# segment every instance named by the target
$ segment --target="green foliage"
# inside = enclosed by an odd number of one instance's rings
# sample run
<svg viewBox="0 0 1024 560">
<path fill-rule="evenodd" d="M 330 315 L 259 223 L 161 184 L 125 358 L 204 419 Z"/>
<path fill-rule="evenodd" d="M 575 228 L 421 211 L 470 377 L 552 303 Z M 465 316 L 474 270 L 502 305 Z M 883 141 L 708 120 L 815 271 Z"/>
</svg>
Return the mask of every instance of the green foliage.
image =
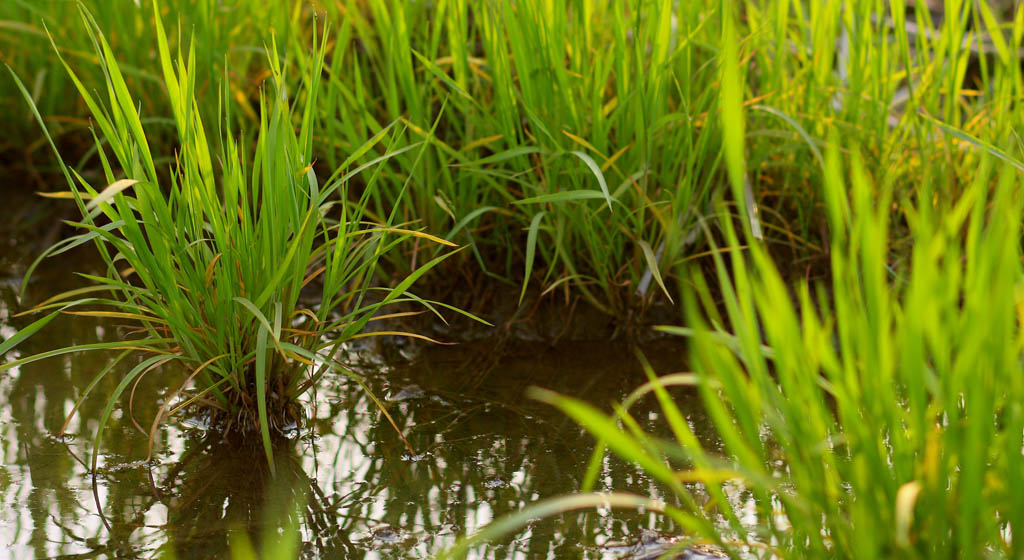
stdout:
<svg viewBox="0 0 1024 560">
<path fill-rule="evenodd" d="M 876 184 L 866 171 L 858 147 L 850 146 L 846 164 L 835 139 L 825 152 L 825 190 L 832 241 L 831 284 L 789 288 L 766 250 L 754 242 L 747 252 L 732 250 L 730 259 L 715 255 L 720 305 L 698 273 L 684 303 L 691 328 L 663 327 L 664 331 L 692 338 L 692 373 L 658 377 L 647 367 L 651 379 L 610 416 L 568 396 L 538 391 L 535 396 L 560 408 L 601 440 L 583 491 L 590 489 L 606 448 L 641 467 L 674 495 L 667 508 L 682 508 L 681 528 L 737 557 L 824 558 L 888 558 L 1019 557 L 1021 544 L 1008 536 L 1024 521 L 1024 501 L 1011 483 L 1023 474 L 1024 387 L 1019 380 L 1024 354 L 1021 247 L 1019 220 L 1024 201 L 1017 187 L 1019 161 L 1004 163 L 981 142 L 964 144 L 969 150 L 962 157 L 977 167 L 975 179 L 956 200 L 924 203 L 908 218 L 914 248 L 905 269 L 893 277 L 889 239 L 891 186 Z M 724 448 L 708 449 L 698 439 L 665 388 L 672 386 L 695 386 Z M 639 397 L 655 394 L 674 439 L 645 434 L 627 410 Z M 739 237 L 727 226 L 728 248 L 739 247 Z"/>
<path fill-rule="evenodd" d="M 105 83 L 90 31 L 81 25 L 77 5 L 85 6 L 106 36 L 132 94 L 147 109 L 148 139 L 160 153 L 177 142 L 160 69 L 153 12 L 154 0 L 80 0 L 10 0 L 0 4 L 0 60 L 24 78 L 33 100 L 54 138 L 62 140 L 62 148 L 76 148 L 75 156 L 82 156 L 92 143 L 88 130 L 89 109 L 78 93 L 48 37 L 56 37 L 61 56 L 75 67 L 80 80 L 92 90 Z M 264 52 L 274 33 L 280 42 L 279 54 L 294 40 L 290 35 L 302 13 L 300 9 L 286 10 L 273 3 L 245 2 L 244 9 L 230 9 L 224 3 L 205 0 L 165 0 L 159 3 L 162 18 L 182 30 L 167 37 L 172 49 L 192 43 L 195 64 L 193 70 L 197 91 L 213 96 L 219 89 L 229 94 L 243 120 L 256 121 L 259 77 L 265 77 Z M 0 117 L 5 123 L 6 138 L 0 142 L 0 153 L 6 149 L 33 151 L 44 146 L 33 118 L 25 115 L 23 101 L 13 80 L 0 80 Z M 199 108 L 209 123 L 218 120 L 216 103 Z"/>
<path fill-rule="evenodd" d="M 225 91 L 223 111 L 256 126 L 259 102 L 256 85 L 267 77 L 254 55 L 277 34 L 273 49 L 297 62 L 283 69 L 285 83 L 299 82 L 315 65 L 309 40 L 318 21 L 332 22 L 337 30 L 324 45 L 324 85 L 312 112 L 318 130 L 308 138 L 331 168 L 338 168 L 370 137 L 388 133 L 390 149 L 419 148 L 396 155 L 384 173 L 371 169 L 355 177 L 356 183 L 375 182 L 376 195 L 366 209 L 379 222 L 391 216 L 470 247 L 452 264 L 474 261 L 487 278 L 550 290 L 564 287 L 612 315 L 647 307 L 683 262 L 705 252 L 703 237 L 694 234 L 718 198 L 733 199 L 753 230 L 797 260 L 822 259 L 826 252 L 820 149 L 833 130 L 863 146 L 865 165 L 907 199 L 954 195 L 973 172 L 950 154 L 955 145 L 934 133 L 932 118 L 977 137 L 990 127 L 1002 134 L 1021 123 L 1017 105 L 1024 89 L 1018 58 L 1024 33 L 1024 16 L 1019 9 L 1010 20 L 988 3 L 954 0 L 944 4 L 944 17 L 935 16 L 925 1 L 796 2 L 789 0 L 607 3 L 579 0 L 473 3 L 463 0 L 422 3 L 352 0 L 279 5 L 242 0 L 232 9 L 201 0 L 171 0 L 160 12 L 185 26 L 169 43 L 193 44 L 197 92 Z M 65 94 L 71 86 L 46 43 L 46 28 L 60 35 L 68 60 L 94 61 L 90 39 L 56 3 L 15 0 L 0 8 L 0 44 L 9 46 L 4 61 L 32 80 L 29 91 L 44 117 L 64 133 L 82 129 L 81 109 Z M 173 112 L 163 97 L 149 0 L 86 3 L 113 42 L 126 80 L 151 110 L 151 123 L 169 123 Z M 409 272 L 439 253 L 437 247 L 416 248 L 416 258 L 388 256 L 388 271 Z M 151 126 L 150 140 L 172 145 L 178 140 L 165 126 Z M 103 84 L 102 72 L 89 70 L 81 79 L 91 91 Z M 206 123 L 221 120 L 216 103 L 199 107 Z M 352 162 L 362 165 L 380 154 L 367 150 Z M 10 105 L 11 123 L 24 122 Z"/>
<path fill-rule="evenodd" d="M 326 131 L 343 148 L 399 115 L 410 124 L 406 142 L 428 141 L 427 155 L 415 162 L 404 156 L 401 173 L 381 179 L 391 195 L 380 200 L 381 209 L 405 196 L 404 215 L 451 240 L 467 243 L 487 275 L 516 280 L 548 290 L 564 285 L 609 314 L 620 314 L 649 302 L 654 291 L 636 293 L 648 266 L 659 272 L 679 251 L 651 248 L 676 247 L 698 214 L 686 210 L 705 206 L 715 172 L 715 126 L 705 126 L 715 98 L 710 87 L 715 80 L 712 49 L 699 42 L 711 27 L 703 25 L 706 4 L 645 1 L 636 6 L 619 3 L 538 1 L 522 3 L 449 1 L 429 4 L 340 2 L 351 19 L 351 36 L 341 33 L 332 53 Z"/>
<path fill-rule="evenodd" d="M 854 146 L 846 174 L 834 143 L 826 158 L 826 191 L 832 236 L 832 283 L 813 296 L 807 285 L 791 294 L 765 252 L 754 246 L 749 261 L 736 255 L 730 275 L 719 260 L 720 289 L 726 294 L 724 318 L 713 307 L 688 314 L 693 324 L 712 324 L 736 334 L 737 347 L 714 343 L 706 326 L 694 332 L 693 366 L 701 376 L 701 395 L 738 470 L 749 472 L 746 482 L 753 489 L 760 522 L 751 536 L 760 542 L 774 542 L 785 556 L 803 557 L 928 558 L 981 555 L 985 550 L 1002 557 L 1018 557 L 1020 544 L 1005 537 L 1009 528 L 1017 525 L 1024 506 L 1006 484 L 1020 476 L 1021 423 L 1019 371 L 1024 345 L 1020 336 L 1020 246 L 1005 240 L 1020 238 L 1019 213 L 1022 206 L 1016 171 L 985 154 L 964 156 L 976 165 L 977 175 L 959 199 L 923 206 L 909 218 L 914 247 L 907 269 L 891 280 L 888 207 L 892 188 L 872 182 Z M 774 351 L 769 359 L 759 347 L 764 343 Z M 787 524 L 774 521 L 781 512 Z M 704 454 L 686 445 L 687 453 Z"/>
<path fill-rule="evenodd" d="M 229 92 L 222 89 L 219 100 L 196 91 L 194 47 L 172 56 L 154 4 L 161 71 L 179 142 L 169 175 L 158 168 L 142 120 L 112 50 L 90 14 L 82 9 L 83 21 L 90 30 L 105 78 L 105 99 L 96 98 L 68 64 L 67 71 L 91 111 L 98 129 L 97 150 L 108 186 L 97 189 L 71 168 L 62 167 L 83 219 L 73 224 L 82 232 L 57 244 L 41 257 L 56 255 L 79 243 L 94 242 L 106 265 L 106 276 L 85 276 L 97 285 L 55 296 L 34 309 L 52 312 L 3 344 L 5 351 L 52 319 L 54 310 L 134 321 L 141 326 L 123 343 L 73 347 L 4 363 L 0 370 L 63 352 L 111 348 L 134 349 L 155 354 L 131 370 L 110 396 L 97 435 L 98 440 L 112 409 L 133 381 L 172 361 L 181 364 L 189 374 L 179 389 L 166 397 L 150 429 L 151 438 L 162 419 L 191 402 L 212 408 L 228 429 L 259 432 L 270 460 L 272 430 L 302 417 L 295 401 L 327 371 L 347 372 L 334 358 L 340 344 L 357 336 L 384 305 L 417 299 L 407 291 L 413 282 L 448 255 L 427 262 L 393 288 L 374 293 L 374 272 L 380 258 L 410 236 L 451 245 L 428 235 L 398 227 L 390 220 L 374 224 L 364 210 L 376 193 L 374 180 L 366 183 L 359 197 L 349 198 L 348 182 L 355 173 L 385 164 L 389 159 L 416 146 L 388 152 L 344 175 L 338 170 L 322 185 L 313 169 L 312 140 L 326 33 L 314 52 L 300 89 L 289 95 L 282 64 L 272 53 L 268 58 L 271 79 L 260 98 L 258 126 L 252 140 L 231 136 Z M 218 105 L 222 124 L 218 129 L 205 121 L 201 106 Z M 363 154 L 388 139 L 381 133 L 355 152 Z M 299 297 L 303 289 L 319 292 L 315 306 Z M 69 307 L 89 306 L 89 311 L 69 311 Z M 184 404 L 174 398 L 187 393 Z"/>
<path fill-rule="evenodd" d="M 717 226 L 725 247 L 713 251 L 715 281 L 696 270 L 682 272 L 686 327 L 662 327 L 663 331 L 691 338 L 691 373 L 658 377 L 647 367 L 650 380 L 609 415 L 571 397 L 538 390 L 534 396 L 561 409 L 600 440 L 581 491 L 592 489 L 607 449 L 642 468 L 671 495 L 662 507 L 693 540 L 714 544 L 733 557 L 838 558 L 1019 558 L 1022 545 L 1010 535 L 1024 523 L 1024 501 L 1011 482 L 1023 476 L 1024 385 L 1019 382 L 1024 355 L 1022 282 L 1020 160 L 1012 154 L 1012 131 L 996 122 L 976 135 L 950 123 L 958 118 L 951 108 L 942 121 L 927 115 L 934 106 L 917 108 L 921 116 L 905 115 L 918 141 L 902 147 L 901 158 L 916 158 L 948 147 L 945 162 L 928 162 L 925 182 L 908 191 L 900 179 L 907 168 L 876 168 L 856 135 L 842 139 L 834 129 L 826 142 L 807 143 L 819 174 L 830 259 L 828 283 L 791 285 L 754 230 L 750 211 L 738 216 L 719 204 Z M 750 195 L 743 182 L 750 160 L 743 132 L 754 117 L 741 118 L 742 78 L 729 69 L 738 41 L 726 18 L 723 33 L 722 127 L 726 166 L 736 201 Z M 666 388 L 673 386 L 695 386 L 723 447 L 711 449 L 699 440 Z M 658 399 L 671 439 L 644 432 L 628 410 L 633 401 L 651 393 Z M 807 139 L 809 129 L 775 109 L 766 109 Z M 497 521 L 494 529 L 515 530 L 510 518 Z M 1019 69 L 1007 69 L 1004 86 L 1019 78 Z M 922 93 L 940 106 L 950 100 Z"/>
<path fill-rule="evenodd" d="M 457 264 L 472 259 L 489 278 L 548 291 L 565 287 L 610 314 L 625 315 L 678 282 L 687 326 L 664 328 L 693 340 L 692 375 L 651 380 L 630 399 L 655 394 L 675 441 L 644 435 L 622 405 L 611 417 L 567 397 L 539 393 L 596 434 L 606 448 L 644 466 L 678 501 L 663 509 L 698 538 L 732 550 L 741 541 L 781 556 L 893 557 L 1021 556 L 1009 533 L 1024 526 L 1024 495 L 1011 484 L 1021 476 L 1020 316 L 1020 144 L 1024 7 L 1004 18 L 987 2 L 947 0 L 940 19 L 924 0 L 802 2 L 790 0 L 601 2 L 574 0 L 472 3 L 341 0 L 285 9 L 245 0 L 228 16 L 213 2 L 182 0 L 167 5 L 91 2 L 84 34 L 68 10 L 16 0 L 0 6 L 0 41 L 5 61 L 31 82 L 13 81 L 40 121 L 84 123 L 68 91 L 74 86 L 98 129 L 91 163 L 104 171 L 99 181 L 78 167 L 62 167 L 81 213 L 81 233 L 51 248 L 50 256 L 95 242 L 109 270 L 94 285 L 41 303 L 46 315 L 0 345 L 5 353 L 63 311 L 132 320 L 144 326 L 123 343 L 101 343 L 53 351 L 30 360 L 78 350 L 133 349 L 152 353 L 123 377 L 103 416 L 135 380 L 174 361 L 186 366 L 190 402 L 209 404 L 238 425 L 256 426 L 268 442 L 272 424 L 292 414 L 291 401 L 332 367 L 338 342 L 357 336 L 381 306 L 409 298 L 406 289 L 450 254 L 443 246 L 457 241 L 469 247 Z M 725 445 L 723 454 L 704 450 L 664 387 L 669 385 L 696 385 Z M 788 285 L 809 256 L 827 263 L 827 284 Z M 744 523 L 729 492 L 739 483 L 749 491 L 758 523 Z M 185 34 L 164 36 L 159 16 L 191 22 Z M 540 513 L 592 504 L 587 496 L 538 506 Z M 374 273 L 382 268 L 395 288 L 371 298 Z M 46 43 L 47 29 L 69 40 L 59 59 Z M 315 152 L 337 171 L 323 182 L 313 170 Z M 269 73 L 259 73 L 252 52 L 270 49 Z M 704 274 L 682 264 L 703 255 L 714 257 Z M 390 250 L 408 236 L 418 237 L 411 256 Z M 304 306 L 301 290 L 319 289 L 320 306 Z M 699 481 L 711 505 L 698 504 L 690 494 Z M 498 527 L 504 532 L 525 523 L 526 513 Z M 785 268 L 775 260 L 782 248 L 791 251 Z M 240 120 L 252 136 L 229 134 Z M 321 16 L 336 27 L 330 35 L 318 27 Z M 619 495 L 621 505 L 651 504 Z"/>
</svg>

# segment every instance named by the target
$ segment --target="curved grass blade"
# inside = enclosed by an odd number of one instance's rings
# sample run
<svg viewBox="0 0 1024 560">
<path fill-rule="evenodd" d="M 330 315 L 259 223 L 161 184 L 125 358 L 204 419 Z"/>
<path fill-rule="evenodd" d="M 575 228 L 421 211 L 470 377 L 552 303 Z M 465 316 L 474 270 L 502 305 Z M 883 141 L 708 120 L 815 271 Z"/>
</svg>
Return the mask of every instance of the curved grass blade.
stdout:
<svg viewBox="0 0 1024 560">
<path fill-rule="evenodd" d="M 373 233 L 392 233 L 421 238 L 439 244 L 450 247 L 458 247 L 458 245 L 452 242 L 424 232 L 394 227 L 379 227 L 369 229 L 361 230 L 347 234 L 351 236 Z"/>
<path fill-rule="evenodd" d="M 134 313 L 111 311 L 64 311 L 63 313 L 67 315 L 83 316 L 105 318 L 118 318 L 160 324 L 167 324 L 166 320 L 149 315 Z"/>
<path fill-rule="evenodd" d="M 762 105 L 753 105 L 750 109 L 764 111 L 784 121 L 792 127 L 803 139 L 815 157 L 823 171 L 825 170 L 825 161 L 823 156 L 811 136 L 801 124 L 785 113 L 780 110 L 770 106 Z"/>
<path fill-rule="evenodd" d="M 648 243 L 642 239 L 637 242 L 641 248 L 648 265 L 648 270 L 650 270 L 653 277 L 670 302 L 674 302 L 663 281 L 658 265 L 658 260 L 654 252 Z"/>
<path fill-rule="evenodd" d="M 425 144 L 423 140 L 387 153 L 377 157 L 347 173 L 322 192 L 321 198 L 325 198 L 340 186 L 363 171 L 378 164 L 391 159 L 401 154 L 412 150 Z"/>
<path fill-rule="evenodd" d="M 373 331 L 371 332 L 364 332 L 355 334 L 350 337 L 351 339 L 366 338 L 377 336 L 400 336 L 422 340 L 439 345 L 454 345 L 459 344 L 454 342 L 446 342 L 435 339 L 425 335 L 403 331 Z"/>
<path fill-rule="evenodd" d="M 344 169 L 360 158 L 384 138 L 386 135 L 399 121 L 396 120 L 385 126 L 378 132 L 349 155 L 342 163 L 338 169 Z"/>
<path fill-rule="evenodd" d="M 392 302 L 406 292 L 418 278 L 444 260 L 466 248 L 461 247 L 452 251 L 436 257 L 411 273 L 389 292 L 382 302 L 384 304 Z"/>
<path fill-rule="evenodd" d="M 151 338 L 124 342 L 109 342 L 85 344 L 56 349 L 6 363 L 0 364 L 0 372 L 25 364 L 30 363 L 52 357 L 83 351 L 106 350 L 133 350 L 153 352 L 161 352 L 157 349 L 158 345 L 175 342 L 173 338 Z M 131 343 L 145 343 L 138 346 Z"/>
<path fill-rule="evenodd" d="M 26 289 L 29 284 L 29 280 L 35 270 L 42 262 L 46 258 L 58 255 L 93 240 L 103 234 L 100 232 L 109 232 L 118 228 L 124 225 L 123 221 L 118 220 L 99 227 L 97 231 L 93 231 L 70 237 L 56 243 L 44 251 L 30 264 L 22 278 L 22 287 L 19 293 L 19 297 L 24 298 Z"/>
<path fill-rule="evenodd" d="M 254 303 L 250 300 L 241 296 L 235 296 L 233 300 L 243 306 L 257 321 L 261 326 L 274 335 L 272 339 L 275 347 L 283 354 L 283 350 L 280 343 L 279 330 L 272 327 L 270 322 Z M 279 301 L 276 305 L 280 305 Z"/>
<path fill-rule="evenodd" d="M 0 343 L 0 355 L 5 354 L 26 339 L 30 337 L 54 319 L 54 318 L 62 312 L 59 310 L 51 313 L 21 329 L 9 338 Z M 4 365 L 0 365 L 0 372 L 4 369 Z"/>
<path fill-rule="evenodd" d="M 593 159 L 591 156 L 581 151 L 571 151 L 570 153 L 576 156 L 582 160 L 596 177 L 598 181 L 599 185 L 610 211 L 613 211 L 612 204 L 612 200 L 605 177 L 601 169 Z"/>
<path fill-rule="evenodd" d="M 415 450 L 384 405 L 379 399 L 365 383 L 362 377 L 358 376 L 349 376 L 359 384 L 361 388 L 370 398 L 375 404 L 388 421 L 399 436 L 412 456 L 418 455 Z"/>
<path fill-rule="evenodd" d="M 1011 165 L 1019 170 L 1024 171 L 1024 162 L 1014 157 L 997 147 L 955 127 L 949 125 L 921 111 L 920 115 L 945 132 L 977 148 L 994 156 Z"/>
<path fill-rule="evenodd" d="M 89 383 L 75 402 L 72 409 L 67 415 L 65 420 L 57 434 L 57 437 L 63 437 L 67 428 L 78 409 L 97 384 L 123 359 L 131 354 L 132 350 L 125 350 L 119 354 L 104 367 Z"/>
<path fill-rule="evenodd" d="M 518 157 L 539 153 L 546 153 L 543 149 L 535 147 L 518 147 L 475 160 L 469 162 L 451 165 L 451 167 L 466 167 L 479 166 L 493 163 L 497 163 Z"/>
<path fill-rule="evenodd" d="M 519 200 L 512 202 L 516 205 L 532 204 L 537 203 L 560 202 L 578 200 L 605 199 L 605 193 L 596 190 L 586 189 L 565 191 L 540 195 Z"/>
<path fill-rule="evenodd" d="M 95 197 L 90 200 L 86 206 L 87 211 L 97 207 L 101 204 L 112 200 L 116 195 L 133 186 L 140 183 L 140 180 L 130 179 L 123 179 L 113 182 L 105 188 Z"/>
<path fill-rule="evenodd" d="M 424 299 L 412 293 L 407 291 L 404 298 L 391 302 L 396 303 L 404 301 L 412 301 L 422 305 L 428 309 L 431 313 L 447 324 L 445 319 L 436 308 L 440 307 L 464 316 L 472 320 L 493 328 L 494 325 L 472 313 L 468 312 L 457 307 L 440 301 Z M 371 321 L 376 319 L 380 316 L 372 318 Z"/>
<path fill-rule="evenodd" d="M 602 467 L 604 455 L 607 450 L 607 445 L 605 441 L 599 438 L 580 487 L 584 492 L 592 490 L 595 486 Z M 686 386 L 691 387 L 695 386 L 700 382 L 698 374 L 693 373 L 677 373 L 664 375 L 658 378 L 658 383 L 664 387 Z M 627 411 L 642 397 L 654 391 L 654 383 L 648 381 L 633 391 L 622 401 L 622 410 Z"/>
<path fill-rule="evenodd" d="M 348 369 L 342 364 L 331 359 L 328 364 L 331 369 L 339 370 L 345 375 L 356 382 L 375 404 L 396 431 L 412 455 L 416 455 L 415 450 L 406 438 L 384 405 L 366 384 L 364 378 L 360 375 Z M 324 362 L 323 358 L 308 350 L 287 342 L 282 344 L 289 350 L 305 358 L 310 362 Z M 310 379 L 304 384 L 304 388 L 299 388 L 298 393 L 300 394 L 315 384 L 315 379 Z M 325 369 L 318 373 L 316 377 L 322 376 Z"/>
<path fill-rule="evenodd" d="M 725 346 L 738 355 L 742 352 L 741 342 L 738 336 L 719 330 L 710 331 L 703 333 L 715 342 Z M 690 337 L 695 337 L 697 333 L 693 328 L 668 325 L 656 325 L 653 329 L 677 336 Z M 767 345 L 760 345 L 760 351 L 765 358 L 770 360 L 775 358 L 775 350 Z"/>
<path fill-rule="evenodd" d="M 574 419 L 577 423 L 604 440 L 617 454 L 641 467 L 653 477 L 667 484 L 682 495 L 688 495 L 687 491 L 680 486 L 674 472 L 662 462 L 650 454 L 648 450 L 634 439 L 628 436 L 617 426 L 615 421 L 584 402 L 547 390 L 531 387 L 526 394 L 530 397 L 556 407 Z"/>
<path fill-rule="evenodd" d="M 164 414 L 170 405 L 174 400 L 196 376 L 207 368 L 210 364 L 230 355 L 225 353 L 211 358 L 195 369 L 175 391 L 166 397 L 154 417 L 149 433 L 147 453 L 147 461 L 151 461 L 156 433 L 162 419 L 170 414 Z M 184 405 L 180 405 L 174 408 L 174 412 L 178 410 Z M 223 378 L 218 383 L 224 383 L 228 378 Z M 208 392 L 211 388 L 206 389 Z"/>
<path fill-rule="evenodd" d="M 414 48 L 411 52 L 424 66 L 429 72 L 465 99 L 472 103 L 479 111 L 486 111 L 476 100 L 453 80 L 446 75 L 435 63 L 429 60 Z"/>
<path fill-rule="evenodd" d="M 485 207 L 478 208 L 467 214 L 460 220 L 453 227 L 445 237 L 452 238 L 472 221 L 484 213 L 494 211 L 499 211 L 500 209 L 494 206 L 483 206 Z"/>
<path fill-rule="evenodd" d="M 115 405 L 129 384 L 138 376 L 147 371 L 177 358 L 177 356 L 156 355 L 149 358 L 140 363 L 129 371 L 110 395 L 100 417 L 94 442 L 91 459 L 91 471 L 95 473 L 100 452 L 102 437 Z"/>
<path fill-rule="evenodd" d="M 699 519 L 659 501 L 633 494 L 623 493 L 588 493 L 551 498 L 536 502 L 521 510 L 507 515 L 491 523 L 473 535 L 461 539 L 452 547 L 440 553 L 434 560 L 443 560 L 464 557 L 470 549 L 487 541 L 503 537 L 521 530 L 535 520 L 576 510 L 606 507 L 625 509 L 643 509 L 649 511 L 665 513 L 685 528 L 695 532 L 701 528 L 702 524 Z"/>
</svg>

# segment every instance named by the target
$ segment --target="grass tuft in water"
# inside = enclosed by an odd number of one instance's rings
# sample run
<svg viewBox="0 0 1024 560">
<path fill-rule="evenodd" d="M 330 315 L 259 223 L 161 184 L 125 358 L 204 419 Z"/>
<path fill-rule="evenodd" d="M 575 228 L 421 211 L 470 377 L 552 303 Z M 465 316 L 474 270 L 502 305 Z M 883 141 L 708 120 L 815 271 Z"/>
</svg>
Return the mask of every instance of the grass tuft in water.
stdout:
<svg viewBox="0 0 1024 560">
<path fill-rule="evenodd" d="M 53 246 L 42 257 L 53 257 L 84 243 L 94 243 L 107 268 L 104 276 L 82 275 L 94 284 L 52 297 L 31 310 L 48 314 L 2 344 L 3 353 L 62 313 L 104 317 L 132 322 L 122 342 L 74 346 L 6 362 L 0 370 L 59 354 L 87 350 L 133 350 L 147 356 L 123 377 L 108 399 L 96 436 L 97 443 L 115 406 L 143 378 L 176 363 L 188 373 L 178 389 L 166 396 L 148 431 L 152 441 L 161 422 L 186 406 L 205 408 L 226 431 L 258 434 L 270 461 L 272 434 L 289 423 L 303 421 L 298 398 L 329 372 L 352 375 L 337 359 L 338 348 L 346 341 L 366 335 L 363 328 L 389 304 L 420 300 L 408 291 L 413 283 L 452 252 L 440 254 L 388 289 L 375 286 L 374 274 L 378 261 L 409 237 L 450 247 L 451 243 L 402 227 L 390 218 L 374 223 L 365 214 L 366 205 L 377 193 L 373 176 L 397 154 L 415 152 L 417 144 L 387 152 L 389 127 L 363 145 L 322 184 L 316 172 L 312 138 L 327 34 L 322 34 L 300 84 L 288 84 L 274 44 L 269 47 L 269 78 L 259 99 L 259 120 L 253 131 L 232 137 L 229 92 L 201 93 L 196 89 L 194 47 L 171 53 L 154 3 L 160 67 L 179 142 L 168 171 L 158 166 L 139 112 L 108 43 L 88 11 L 82 11 L 106 80 L 102 99 L 81 83 L 71 65 L 64 65 L 95 119 L 97 155 L 102 163 L 106 187 L 96 188 L 70 167 L 61 165 L 82 218 L 73 224 L 81 232 Z M 365 170 L 372 175 L 358 194 L 348 191 L 349 178 Z M 376 149 L 383 154 L 343 175 L 357 157 Z M 220 124 L 203 121 L 210 105 L 219 105 Z M 114 368 L 106 368 L 82 394 L 82 400 Z"/>
</svg>

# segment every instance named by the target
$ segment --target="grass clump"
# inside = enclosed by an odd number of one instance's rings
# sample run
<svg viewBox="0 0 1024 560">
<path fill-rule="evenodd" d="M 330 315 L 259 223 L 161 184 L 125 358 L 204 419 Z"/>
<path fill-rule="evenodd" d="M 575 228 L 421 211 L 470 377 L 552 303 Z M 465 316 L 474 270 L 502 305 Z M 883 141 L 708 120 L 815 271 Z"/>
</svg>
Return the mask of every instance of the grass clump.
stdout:
<svg viewBox="0 0 1024 560">
<path fill-rule="evenodd" d="M 535 292 L 561 290 L 611 315 L 625 316 L 648 305 L 662 289 L 643 278 L 647 269 L 667 271 L 697 214 L 689 208 L 704 208 L 715 183 L 717 128 L 706 115 L 713 114 L 714 50 L 700 41 L 717 30 L 715 24 L 703 21 L 705 4 L 556 2 L 414 4 L 390 2 L 346 2 L 343 14 L 326 5 L 327 16 L 351 22 L 349 34 L 342 34 L 330 56 L 331 76 L 324 128 L 343 150 L 396 117 L 410 123 L 406 142 L 429 142 L 424 158 L 400 157 L 398 173 L 383 179 L 381 207 L 405 195 L 401 210 L 406 219 L 421 220 L 428 229 L 472 248 L 462 259 L 473 257 L 485 274 L 498 281 L 537 288 Z"/>
<path fill-rule="evenodd" d="M 83 217 L 73 224 L 82 232 L 56 244 L 44 256 L 55 256 L 84 243 L 94 242 L 106 266 L 105 276 L 87 276 L 95 285 L 54 296 L 33 310 L 49 313 L 0 346 L 3 353 L 62 313 L 108 317 L 138 323 L 121 343 L 76 346 L 4 363 L 2 369 L 58 354 L 91 349 L 137 350 L 150 355 L 125 375 L 108 399 L 97 438 L 120 397 L 142 377 L 174 361 L 189 373 L 179 389 L 166 397 L 149 431 L 152 438 L 160 421 L 187 404 L 204 407 L 229 431 L 259 433 L 269 460 L 273 428 L 302 420 L 296 399 L 328 371 L 346 372 L 335 358 L 340 344 L 360 335 L 367 323 L 387 305 L 417 298 L 407 291 L 411 284 L 447 255 L 436 257 L 389 289 L 375 287 L 374 273 L 379 259 L 408 237 L 451 245 L 428 235 L 398 227 L 389 217 L 379 223 L 369 222 L 364 211 L 375 192 L 375 181 L 367 181 L 360 195 L 350 199 L 347 182 L 354 174 L 385 162 L 396 154 L 388 152 L 343 175 L 353 160 L 388 141 L 388 128 L 363 145 L 322 184 L 315 171 L 312 139 L 324 50 L 320 41 L 300 86 L 289 86 L 272 44 L 269 62 L 270 78 L 260 99 L 258 125 L 252 136 L 231 136 L 229 91 L 221 90 L 219 99 L 201 95 L 196 91 L 193 48 L 173 58 L 161 25 L 156 26 L 161 70 L 179 141 L 168 173 L 162 172 L 151 149 L 137 108 L 109 45 L 87 10 L 82 11 L 104 72 L 106 100 L 96 98 L 68 65 L 66 69 L 90 108 L 98 130 L 96 144 L 107 187 L 97 189 L 71 168 L 63 167 L 71 190 L 63 194 L 76 202 Z M 211 103 L 220 106 L 221 127 L 214 127 L 202 117 Z M 100 373 L 81 398 L 85 396 L 112 367 Z M 301 298 L 303 289 L 316 297 Z"/>
</svg>

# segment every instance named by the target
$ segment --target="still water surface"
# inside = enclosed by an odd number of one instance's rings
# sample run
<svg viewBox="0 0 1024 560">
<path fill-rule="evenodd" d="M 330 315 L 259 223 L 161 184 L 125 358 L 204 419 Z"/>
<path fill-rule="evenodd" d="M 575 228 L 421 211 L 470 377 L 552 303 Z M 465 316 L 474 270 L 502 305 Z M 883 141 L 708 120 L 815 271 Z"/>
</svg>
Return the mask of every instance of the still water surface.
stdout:
<svg viewBox="0 0 1024 560">
<path fill-rule="evenodd" d="M 271 478 L 261 450 L 224 442 L 200 422 L 182 419 L 160 429 L 152 459 L 146 462 L 148 439 L 133 425 L 132 416 L 147 429 L 165 392 L 183 379 L 183 372 L 169 368 L 146 376 L 130 408 L 126 398 L 100 446 L 95 479 L 90 468 L 92 441 L 104 403 L 101 397 L 88 398 L 62 438 L 57 436 L 83 387 L 111 360 L 107 353 L 82 354 L 26 365 L 0 377 L 0 546 L 14 557 L 150 558 L 172 553 L 178 558 L 228 557 L 231 535 L 245 533 L 255 540 L 282 533 L 289 522 L 299 526 L 304 556 L 312 558 L 423 558 L 503 514 L 518 510 L 536 500 L 577 491 L 593 448 L 593 439 L 556 410 L 524 398 L 525 388 L 538 384 L 606 407 L 644 381 L 630 346 L 600 342 L 549 343 L 485 339 L 452 347 L 414 345 L 400 339 L 349 347 L 345 356 L 355 369 L 368 377 L 370 389 L 379 396 L 413 448 L 412 453 L 370 398 L 353 381 L 332 378 L 307 398 L 312 421 L 294 433 L 294 444 L 277 449 L 276 478 Z M 666 520 L 651 513 L 603 510 L 569 514 L 533 523 L 525 532 L 473 551 L 474 558 L 616 558 L 623 548 L 610 545 L 634 542 L 645 528 L 670 536 L 678 530 Z M 17 348 L 21 356 L 65 345 L 118 339 L 118 324 L 68 316 Z M 18 306 L 14 295 L 27 259 L 36 249 L 30 241 L 0 260 L 0 335 L 6 338 L 28 321 L 11 317 Z M 600 482 L 603 489 L 635 492 L 675 503 L 634 466 L 607 457 Z M 82 284 L 67 271 L 90 267 L 67 258 L 46 264 L 29 288 L 36 299 Z M 683 351 L 675 342 L 661 341 L 644 348 L 660 373 L 679 370 Z M 634 409 L 636 418 L 652 430 L 661 430 L 656 402 L 643 402 Z M 706 423 L 694 399 L 678 394 L 696 430 L 706 433 Z M 109 394 L 118 381 L 114 375 L 97 386 L 95 395 Z"/>
</svg>

